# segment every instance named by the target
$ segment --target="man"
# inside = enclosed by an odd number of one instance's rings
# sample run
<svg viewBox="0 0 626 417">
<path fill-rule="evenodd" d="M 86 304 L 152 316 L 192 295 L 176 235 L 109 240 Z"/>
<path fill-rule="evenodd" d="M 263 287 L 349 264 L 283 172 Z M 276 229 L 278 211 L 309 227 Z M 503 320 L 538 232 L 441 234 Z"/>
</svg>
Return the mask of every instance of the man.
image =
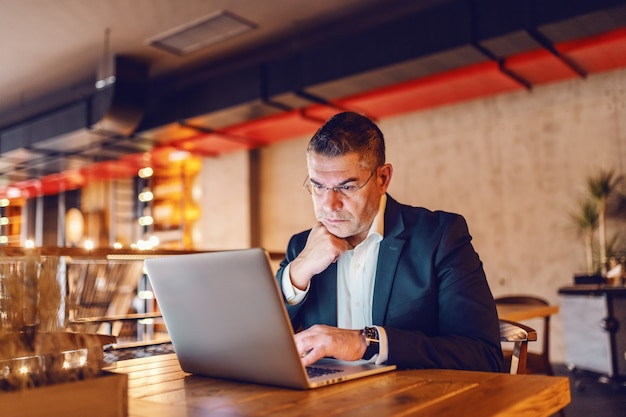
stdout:
<svg viewBox="0 0 626 417">
<path fill-rule="evenodd" d="M 311 194 L 317 222 L 311 229 L 292 237 L 277 275 L 294 329 L 301 330 L 294 336 L 305 366 L 325 356 L 346 360 L 369 359 L 374 362 L 395 364 L 400 368 L 449 368 L 499 372 L 503 366 L 497 312 L 479 257 L 473 248 L 465 220 L 460 215 L 402 205 L 386 194 L 393 172 L 391 164 L 385 162 L 385 147 L 383 134 L 371 120 L 356 113 L 346 112 L 335 115 L 322 126 L 309 142 L 307 150 L 308 175 L 303 186 Z"/>
</svg>

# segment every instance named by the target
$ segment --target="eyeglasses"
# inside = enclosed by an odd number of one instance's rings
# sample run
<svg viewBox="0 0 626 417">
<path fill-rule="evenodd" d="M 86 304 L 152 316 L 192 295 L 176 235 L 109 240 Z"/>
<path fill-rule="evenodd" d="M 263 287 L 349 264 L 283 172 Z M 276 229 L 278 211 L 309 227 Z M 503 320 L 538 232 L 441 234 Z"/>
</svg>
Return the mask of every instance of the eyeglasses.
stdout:
<svg viewBox="0 0 626 417">
<path fill-rule="evenodd" d="M 350 198 L 357 194 L 358 191 L 367 185 L 367 184 L 376 172 L 378 169 L 374 169 L 371 174 L 368 178 L 363 184 L 359 185 L 344 185 L 329 187 L 310 181 L 309 176 L 306 177 L 302 187 L 310 194 L 314 196 L 319 196 L 323 195 L 326 191 L 331 190 L 336 193 L 344 197 Z"/>
</svg>

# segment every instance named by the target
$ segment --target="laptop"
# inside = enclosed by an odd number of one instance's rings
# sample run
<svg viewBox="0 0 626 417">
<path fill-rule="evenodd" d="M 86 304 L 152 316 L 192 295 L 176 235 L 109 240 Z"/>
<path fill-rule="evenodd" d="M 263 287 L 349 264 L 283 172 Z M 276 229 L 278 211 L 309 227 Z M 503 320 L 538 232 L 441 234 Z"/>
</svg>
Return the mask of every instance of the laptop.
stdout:
<svg viewBox="0 0 626 417">
<path fill-rule="evenodd" d="M 395 369 L 395 365 L 376 365 L 363 361 L 349 362 L 326 358 L 316 362 L 309 371 L 303 366 L 294 341 L 292 328 L 277 281 L 272 272 L 267 253 L 261 248 L 166 256 L 145 259 L 145 267 L 175 351 L 182 369 L 192 374 L 300 389 L 309 389 L 388 371 Z M 312 371 L 322 375 L 309 376 Z"/>
</svg>

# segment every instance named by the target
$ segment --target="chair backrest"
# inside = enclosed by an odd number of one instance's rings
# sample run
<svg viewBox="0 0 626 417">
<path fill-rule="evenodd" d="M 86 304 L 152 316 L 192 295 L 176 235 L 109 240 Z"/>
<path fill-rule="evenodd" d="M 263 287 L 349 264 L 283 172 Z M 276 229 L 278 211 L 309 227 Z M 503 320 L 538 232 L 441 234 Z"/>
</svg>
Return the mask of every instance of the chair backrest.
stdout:
<svg viewBox="0 0 626 417">
<path fill-rule="evenodd" d="M 540 354 L 543 368 L 545 372 L 549 375 L 553 374 L 549 359 L 550 343 L 550 316 L 548 315 L 543 318 L 543 330 L 541 334 L 542 345 Z M 538 296 L 525 294 L 523 295 L 508 295 L 495 298 L 496 304 L 506 304 L 529 305 L 539 305 L 548 306 L 549 302 L 545 299 Z"/>
<path fill-rule="evenodd" d="M 500 329 L 500 338 L 501 342 L 509 342 L 513 343 L 513 350 L 511 362 L 511 366 L 509 372 L 511 374 L 525 374 L 528 350 L 528 341 L 537 341 L 537 333 L 533 328 L 514 321 L 499 319 Z"/>
</svg>

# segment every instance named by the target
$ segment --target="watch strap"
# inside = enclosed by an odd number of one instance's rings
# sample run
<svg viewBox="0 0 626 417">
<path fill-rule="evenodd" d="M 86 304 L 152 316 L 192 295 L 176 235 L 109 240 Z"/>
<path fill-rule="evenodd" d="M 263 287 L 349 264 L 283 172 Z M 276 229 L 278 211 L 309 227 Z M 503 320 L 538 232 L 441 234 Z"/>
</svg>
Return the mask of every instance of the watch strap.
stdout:
<svg viewBox="0 0 626 417">
<path fill-rule="evenodd" d="M 361 332 L 365 339 L 367 346 L 363 359 L 369 360 L 375 355 L 379 353 L 379 336 L 378 331 L 376 327 L 365 327 Z"/>
</svg>

